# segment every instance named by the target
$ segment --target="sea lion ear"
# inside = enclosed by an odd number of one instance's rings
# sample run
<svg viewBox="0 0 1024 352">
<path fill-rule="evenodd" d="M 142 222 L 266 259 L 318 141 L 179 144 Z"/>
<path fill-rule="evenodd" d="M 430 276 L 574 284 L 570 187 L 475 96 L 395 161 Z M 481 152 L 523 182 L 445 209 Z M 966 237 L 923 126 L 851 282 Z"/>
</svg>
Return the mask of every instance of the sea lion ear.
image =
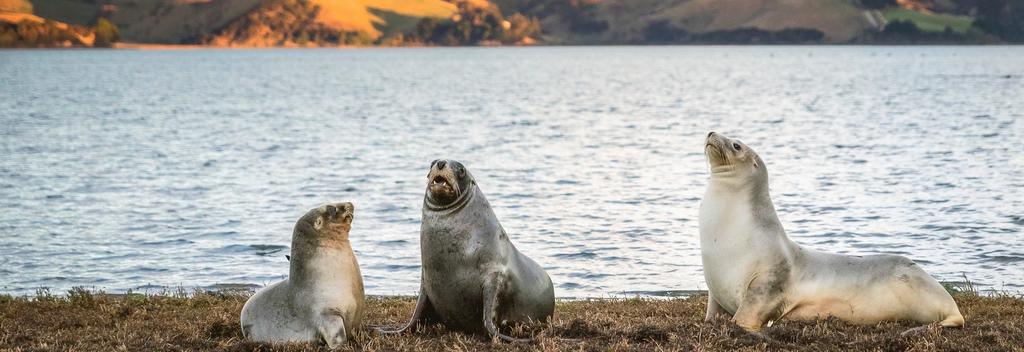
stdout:
<svg viewBox="0 0 1024 352">
<path fill-rule="evenodd" d="M 317 217 L 314 224 L 314 228 L 317 230 L 321 229 L 323 227 L 323 223 L 324 221 L 322 217 L 318 216 Z"/>
</svg>

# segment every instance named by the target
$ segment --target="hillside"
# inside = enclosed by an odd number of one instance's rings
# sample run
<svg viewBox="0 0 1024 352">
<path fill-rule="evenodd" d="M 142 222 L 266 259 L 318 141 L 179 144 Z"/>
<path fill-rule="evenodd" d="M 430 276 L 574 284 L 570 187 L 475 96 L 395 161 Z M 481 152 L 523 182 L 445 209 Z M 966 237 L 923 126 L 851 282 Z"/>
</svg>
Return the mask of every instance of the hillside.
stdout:
<svg viewBox="0 0 1024 352">
<path fill-rule="evenodd" d="M 260 4 L 260 0 L 114 0 L 108 2 L 89 0 L 33 0 L 37 15 L 79 25 L 89 25 L 95 22 L 98 17 L 107 17 L 118 27 L 122 40 L 132 42 L 161 43 L 175 44 L 192 42 L 202 34 L 217 30 L 250 11 Z"/>
<path fill-rule="evenodd" d="M 96 37 L 91 29 L 80 26 L 75 26 L 34 15 L 33 4 L 25 0 L 0 0 L 0 48 L 9 47 L 56 47 L 93 46 Z"/>
<path fill-rule="evenodd" d="M 421 18 L 448 18 L 455 13 L 456 7 L 451 3 L 440 0 L 358 0 L 348 1 L 326 0 L 313 0 L 314 5 L 321 7 L 316 17 L 316 21 L 331 27 L 349 31 L 360 31 L 368 33 L 371 37 L 376 39 L 386 32 L 391 33 L 410 31 Z"/>
<path fill-rule="evenodd" d="M 202 38 L 216 34 L 250 15 L 250 20 L 262 17 L 257 12 L 264 12 L 263 17 L 277 15 L 266 11 L 272 7 L 280 9 L 282 0 L 111 0 L 106 7 L 93 0 L 33 0 L 37 12 L 40 16 L 66 22 L 84 25 L 94 22 L 97 17 L 107 17 L 118 26 L 122 39 L 131 42 L 162 43 L 172 44 L 197 42 Z M 301 20 L 307 23 L 294 23 L 286 27 L 293 27 L 297 25 L 313 25 L 341 32 L 363 32 L 374 40 L 385 34 L 404 32 L 412 29 L 422 18 L 447 18 L 455 12 L 455 5 L 441 0 L 309 0 L 308 4 L 318 8 L 308 16 L 291 16 L 291 20 Z"/>
<path fill-rule="evenodd" d="M 540 18 L 547 39 L 565 43 L 582 42 L 602 43 L 609 42 L 646 42 L 648 29 L 652 24 L 689 33 L 701 33 L 748 28 L 753 28 L 770 31 L 778 31 L 790 28 L 801 28 L 817 30 L 823 33 L 825 42 L 843 42 L 848 41 L 872 26 L 861 9 L 848 0 L 604 0 L 553 1 L 531 0 L 495 0 L 503 9 L 518 10 Z"/>
<path fill-rule="evenodd" d="M 221 46 L 329 46 L 352 44 L 425 45 L 487 45 L 491 43 L 600 44 L 700 43 L 798 43 L 987 43 L 1024 41 L 1024 4 L 1006 0 L 508 0 L 0 0 L 0 9 L 7 8 L 74 25 L 93 26 L 99 18 L 107 18 L 117 26 L 122 41 L 169 44 L 201 44 Z"/>
</svg>

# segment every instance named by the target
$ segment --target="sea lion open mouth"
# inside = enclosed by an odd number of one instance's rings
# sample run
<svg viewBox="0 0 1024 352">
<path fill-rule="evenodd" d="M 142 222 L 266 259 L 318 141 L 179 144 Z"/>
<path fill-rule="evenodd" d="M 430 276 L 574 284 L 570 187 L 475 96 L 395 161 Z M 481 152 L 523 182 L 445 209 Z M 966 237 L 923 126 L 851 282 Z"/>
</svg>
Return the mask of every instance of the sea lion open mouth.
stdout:
<svg viewBox="0 0 1024 352">
<path fill-rule="evenodd" d="M 431 183 L 431 187 L 449 187 L 450 189 L 451 185 L 449 181 L 442 176 L 438 175 L 438 176 L 434 177 Z"/>
<path fill-rule="evenodd" d="M 461 195 L 461 190 L 450 167 L 442 169 L 436 167 L 431 170 L 428 176 L 428 180 L 427 188 L 428 198 L 434 203 L 438 205 L 446 205 L 452 203 Z"/>
<path fill-rule="evenodd" d="M 429 206 L 435 209 L 447 208 L 463 201 L 465 197 L 471 195 L 474 182 L 472 177 L 461 163 L 453 160 L 439 159 L 432 162 L 427 177 L 425 201 Z"/>
<path fill-rule="evenodd" d="M 450 182 L 447 178 L 442 175 L 438 175 L 432 178 L 428 186 L 429 190 L 431 194 L 434 198 L 445 198 L 451 196 L 457 196 L 457 191 L 453 185 L 453 182 Z"/>
</svg>

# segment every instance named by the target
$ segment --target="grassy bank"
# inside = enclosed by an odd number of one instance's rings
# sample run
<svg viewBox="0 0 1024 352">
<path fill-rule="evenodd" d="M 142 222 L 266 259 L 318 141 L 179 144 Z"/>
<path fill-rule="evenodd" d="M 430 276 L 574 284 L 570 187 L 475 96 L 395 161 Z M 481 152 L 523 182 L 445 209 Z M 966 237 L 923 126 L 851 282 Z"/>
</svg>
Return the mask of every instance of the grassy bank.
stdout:
<svg viewBox="0 0 1024 352">
<path fill-rule="evenodd" d="M 928 32 L 943 32 L 948 26 L 953 32 L 962 34 L 967 32 L 971 28 L 972 18 L 967 16 L 959 16 L 955 15 L 926 13 L 900 8 L 890 8 L 882 11 L 884 18 L 889 22 L 898 20 L 909 21 L 915 24 L 920 30 Z"/>
<path fill-rule="evenodd" d="M 832 320 L 805 323 L 783 321 L 767 329 L 768 340 L 751 337 L 725 320 L 705 324 L 702 320 L 707 296 L 668 300 L 636 299 L 616 300 L 564 301 L 558 303 L 555 319 L 549 326 L 530 332 L 542 336 L 537 344 L 494 344 L 481 337 L 449 332 L 440 327 L 433 327 L 423 334 L 382 337 L 369 334 L 358 336 L 348 349 L 371 351 L 413 351 L 542 350 L 546 351 L 591 350 L 781 350 L 834 351 L 868 350 L 1021 351 L 1024 345 L 1024 301 L 1021 297 L 957 295 L 956 299 L 967 320 L 967 328 L 955 330 L 931 328 L 913 336 L 901 337 L 899 333 L 915 325 L 907 323 L 887 323 L 871 326 L 855 326 Z M 125 350 L 134 351 L 312 351 L 325 349 L 315 344 L 266 345 L 242 341 L 237 315 L 249 294 L 229 293 L 207 293 L 154 295 L 98 295 L 78 290 L 63 296 L 43 295 L 29 299 L 0 296 L 0 351 L 39 351 L 54 350 L 105 351 Z M 414 305 L 413 297 L 373 298 L 368 300 L 366 324 L 398 325 L 406 320 Z"/>
</svg>

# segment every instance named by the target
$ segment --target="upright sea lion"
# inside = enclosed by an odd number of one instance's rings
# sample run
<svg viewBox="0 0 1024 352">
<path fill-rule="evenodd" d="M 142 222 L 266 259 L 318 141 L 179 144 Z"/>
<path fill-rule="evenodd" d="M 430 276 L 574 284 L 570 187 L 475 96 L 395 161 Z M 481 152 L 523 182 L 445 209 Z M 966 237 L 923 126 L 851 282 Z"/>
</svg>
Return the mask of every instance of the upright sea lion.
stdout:
<svg viewBox="0 0 1024 352">
<path fill-rule="evenodd" d="M 908 258 L 892 255 L 849 256 L 820 252 L 801 247 L 787 236 L 777 216 L 769 194 L 768 175 L 764 162 L 755 152 L 742 142 L 711 132 L 706 139 L 705 152 L 711 171 L 710 182 L 701 205 L 699 217 L 703 268 L 709 292 L 706 320 L 720 314 L 729 315 L 741 328 L 758 333 L 766 323 L 784 318 L 788 319 L 809 320 L 831 316 L 856 324 L 872 324 L 882 321 L 907 320 L 922 323 L 938 322 L 945 327 L 962 327 L 965 321 L 951 295 L 935 280 Z"/>
<path fill-rule="evenodd" d="M 364 288 L 359 266 L 349 241 L 349 234 L 354 214 L 353 203 L 328 204 L 308 211 L 295 225 L 292 238 L 289 277 L 261 290 L 251 297 L 242 308 L 240 320 L 244 337 L 250 340 L 265 342 L 286 342 L 323 341 L 332 349 L 342 345 L 360 327 L 364 306 Z"/>
<path fill-rule="evenodd" d="M 397 333 L 426 322 L 440 322 L 450 329 L 471 333 L 487 334 L 493 338 L 515 342 L 531 340 L 513 338 L 499 331 L 500 325 L 512 323 L 545 322 L 552 316 L 554 308 L 554 294 L 552 281 L 540 265 L 518 251 L 512 244 L 471 174 L 457 161 L 435 160 L 430 168 L 422 212 L 421 239 L 422 280 L 418 301 L 409 323 L 401 330 L 384 333 Z"/>
</svg>

